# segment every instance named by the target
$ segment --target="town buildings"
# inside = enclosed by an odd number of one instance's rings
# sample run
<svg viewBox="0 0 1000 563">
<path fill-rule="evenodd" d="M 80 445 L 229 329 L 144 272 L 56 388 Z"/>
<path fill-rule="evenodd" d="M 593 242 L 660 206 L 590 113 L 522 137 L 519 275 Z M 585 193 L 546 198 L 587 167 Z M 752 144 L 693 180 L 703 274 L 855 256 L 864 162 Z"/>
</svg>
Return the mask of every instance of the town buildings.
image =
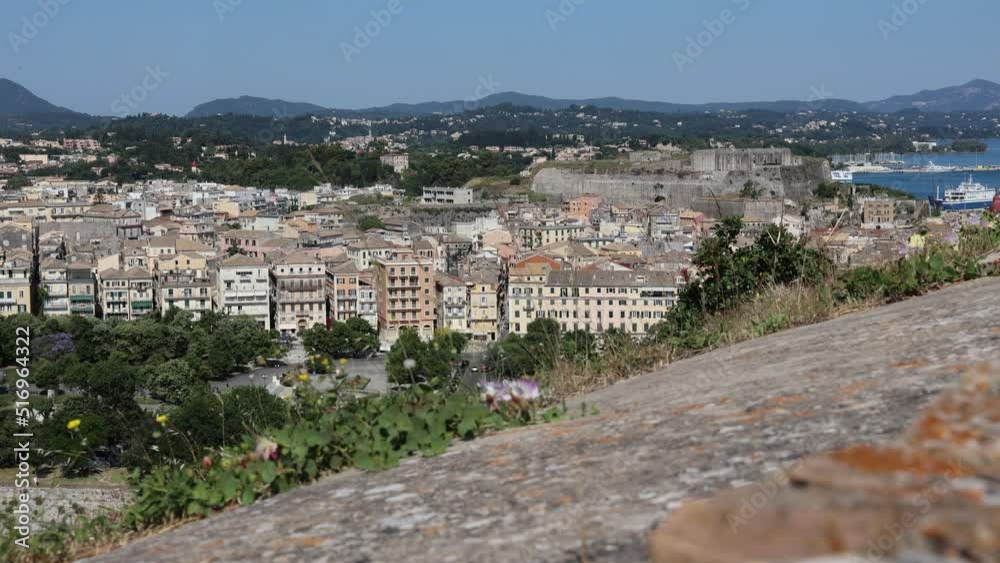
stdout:
<svg viewBox="0 0 1000 563">
<path fill-rule="evenodd" d="M 378 311 L 378 327 L 382 347 L 389 348 L 399 337 L 400 331 L 405 328 L 415 329 L 422 338 L 432 338 L 436 320 L 435 315 L 436 308 L 433 264 L 429 261 L 420 258 L 410 249 L 398 249 L 388 257 L 378 258 L 373 261 Z"/>
<path fill-rule="evenodd" d="M 263 260 L 239 254 L 219 260 L 216 267 L 215 310 L 221 313 L 233 316 L 246 316 L 254 319 L 262 329 L 268 330 L 272 328 L 271 315 L 271 301 L 270 278 L 267 266 Z"/>
<path fill-rule="evenodd" d="M 469 188 L 426 187 L 423 190 L 423 204 L 450 205 L 469 205 L 473 203 L 473 190 Z"/>
<path fill-rule="evenodd" d="M 327 320 L 325 290 L 326 282 L 326 269 L 324 263 L 315 256 L 301 252 L 294 252 L 276 259 L 272 264 L 270 271 L 274 327 L 282 336 L 293 336 L 318 324 L 325 326 Z"/>
<path fill-rule="evenodd" d="M 106 270 L 99 274 L 100 295 L 102 318 L 109 320 L 113 319 L 124 320 L 135 320 L 141 317 L 154 314 L 155 310 L 154 281 L 153 273 L 141 268 L 134 268 L 126 271 L 118 269 Z"/>
<path fill-rule="evenodd" d="M 400 174 L 409 168 L 409 155 L 404 153 L 390 153 L 380 156 L 380 162 L 384 165 L 392 167 L 397 174 Z"/>
<path fill-rule="evenodd" d="M 17 314 L 32 313 L 32 298 L 33 256 L 30 250 L 18 249 L 5 252 L 0 259 L 0 316 L 8 316 Z"/>
</svg>

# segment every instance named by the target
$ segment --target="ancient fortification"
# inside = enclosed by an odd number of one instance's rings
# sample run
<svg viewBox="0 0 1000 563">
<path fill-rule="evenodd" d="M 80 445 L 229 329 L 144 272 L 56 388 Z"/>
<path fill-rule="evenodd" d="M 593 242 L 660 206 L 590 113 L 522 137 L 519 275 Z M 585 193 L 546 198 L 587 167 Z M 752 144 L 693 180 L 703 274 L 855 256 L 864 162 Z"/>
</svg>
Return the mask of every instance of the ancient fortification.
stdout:
<svg viewBox="0 0 1000 563">
<path fill-rule="evenodd" d="M 597 194 L 612 201 L 644 200 L 665 202 L 672 207 L 691 207 L 715 217 L 719 214 L 719 206 L 716 201 L 737 201 L 748 180 L 759 193 L 759 201 L 776 200 L 777 204 L 755 208 L 763 219 L 780 213 L 782 199 L 800 201 L 810 197 L 816 185 L 831 180 L 828 162 L 793 156 L 789 149 L 711 149 L 694 152 L 689 159 L 652 161 L 647 158 L 612 170 L 563 168 L 557 165 L 544 168 L 534 178 L 533 189 L 540 193 L 568 198 L 588 194 Z M 726 213 L 744 213 L 743 203 L 730 203 L 722 210 Z"/>
</svg>

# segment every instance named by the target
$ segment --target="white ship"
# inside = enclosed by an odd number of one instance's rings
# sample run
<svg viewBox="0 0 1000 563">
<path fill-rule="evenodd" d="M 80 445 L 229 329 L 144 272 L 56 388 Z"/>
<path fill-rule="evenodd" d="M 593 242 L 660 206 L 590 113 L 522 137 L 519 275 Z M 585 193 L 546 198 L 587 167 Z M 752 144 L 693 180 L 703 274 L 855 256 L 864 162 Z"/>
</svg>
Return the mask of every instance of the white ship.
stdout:
<svg viewBox="0 0 1000 563">
<path fill-rule="evenodd" d="M 854 174 L 850 171 L 846 170 L 844 171 L 832 171 L 832 181 L 840 183 L 849 184 L 853 183 L 854 179 Z"/>
<path fill-rule="evenodd" d="M 939 194 L 930 198 L 932 206 L 939 207 L 943 210 L 952 211 L 983 209 L 990 207 L 996 194 L 996 189 L 988 188 L 982 184 L 974 181 L 970 175 L 968 180 L 962 183 L 956 188 L 945 190 L 943 198 Z"/>
<path fill-rule="evenodd" d="M 956 170 L 957 168 L 953 166 L 942 166 L 934 164 L 932 161 L 928 161 L 928 165 L 917 170 L 921 172 L 932 173 L 943 173 L 952 172 Z"/>
</svg>

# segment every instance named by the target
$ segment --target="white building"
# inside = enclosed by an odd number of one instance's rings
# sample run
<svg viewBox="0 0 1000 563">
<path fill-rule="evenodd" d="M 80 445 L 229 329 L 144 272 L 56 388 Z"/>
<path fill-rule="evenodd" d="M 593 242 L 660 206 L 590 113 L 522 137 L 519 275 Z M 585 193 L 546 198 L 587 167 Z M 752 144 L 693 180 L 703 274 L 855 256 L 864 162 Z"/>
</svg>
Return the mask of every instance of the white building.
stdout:
<svg viewBox="0 0 1000 563">
<path fill-rule="evenodd" d="M 453 205 L 468 205 L 473 203 L 473 190 L 469 188 L 428 187 L 427 187 L 423 188 L 423 204 Z"/>
<path fill-rule="evenodd" d="M 220 261 L 217 267 L 216 311 L 233 316 L 248 316 L 254 318 L 263 329 L 270 330 L 270 287 L 268 269 L 264 261 L 238 254 Z"/>
</svg>

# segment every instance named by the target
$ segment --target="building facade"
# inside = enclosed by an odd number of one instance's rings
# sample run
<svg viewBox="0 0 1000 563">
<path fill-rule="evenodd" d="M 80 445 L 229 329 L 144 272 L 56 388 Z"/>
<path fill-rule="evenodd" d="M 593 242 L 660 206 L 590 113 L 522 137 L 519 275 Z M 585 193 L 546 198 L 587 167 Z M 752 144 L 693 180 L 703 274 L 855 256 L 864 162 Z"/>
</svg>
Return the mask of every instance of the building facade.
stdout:
<svg viewBox="0 0 1000 563">
<path fill-rule="evenodd" d="M 32 289 L 33 255 L 27 250 L 15 250 L 5 254 L 0 265 L 0 316 L 4 317 L 19 314 L 32 313 Z"/>
<path fill-rule="evenodd" d="M 533 318 L 549 318 L 559 323 L 563 331 L 585 330 L 598 335 L 610 329 L 620 330 L 635 337 L 646 336 L 655 325 L 660 323 L 676 302 L 678 291 L 676 275 L 668 272 L 601 271 L 590 270 L 559 270 L 548 273 L 540 298 L 534 300 Z"/>
<path fill-rule="evenodd" d="M 99 276 L 99 281 L 101 297 L 101 313 L 103 319 L 134 320 L 153 313 L 155 309 L 154 282 L 154 277 L 149 271 L 141 268 L 134 268 L 127 271 L 123 271 L 119 269 L 102 271 Z"/>
<path fill-rule="evenodd" d="M 269 273 L 266 264 L 261 260 L 238 254 L 222 260 L 217 264 L 216 277 L 215 306 L 217 311 L 232 316 L 247 316 L 256 320 L 259 326 L 265 330 L 271 330 L 271 311 L 270 302 L 271 298 Z"/>
<path fill-rule="evenodd" d="M 436 308 L 435 301 L 433 264 L 425 260 L 421 260 L 410 250 L 399 250 L 389 257 L 374 260 L 374 274 L 377 291 L 378 325 L 382 347 L 387 348 L 397 341 L 400 331 L 405 328 L 414 328 L 422 338 L 428 339 L 433 336 Z"/>
<path fill-rule="evenodd" d="M 327 320 L 325 291 L 326 279 L 326 268 L 322 261 L 313 256 L 299 252 L 295 252 L 278 259 L 272 263 L 270 270 L 273 314 L 273 326 L 284 336 L 293 336 L 318 324 L 325 325 Z"/>
</svg>

